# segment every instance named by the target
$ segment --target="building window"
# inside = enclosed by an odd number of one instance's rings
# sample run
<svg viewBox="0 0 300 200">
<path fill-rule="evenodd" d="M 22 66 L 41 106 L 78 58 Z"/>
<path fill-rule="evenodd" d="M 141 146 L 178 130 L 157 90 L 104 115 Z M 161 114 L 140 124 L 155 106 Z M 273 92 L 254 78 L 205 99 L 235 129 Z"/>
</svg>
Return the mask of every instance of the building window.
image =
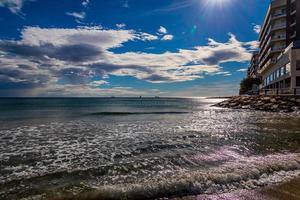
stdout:
<svg viewBox="0 0 300 200">
<path fill-rule="evenodd" d="M 289 62 L 286 66 L 286 74 L 289 74 L 291 71 L 291 66 Z"/>
<path fill-rule="evenodd" d="M 280 68 L 282 77 L 285 73 L 284 70 L 285 72 L 284 67 L 282 67 Z"/>
<path fill-rule="evenodd" d="M 274 74 L 271 74 L 269 80 L 270 78 L 270 82 L 272 82 L 274 78 Z"/>
<path fill-rule="evenodd" d="M 300 60 L 297 60 L 296 63 L 296 69 L 297 71 L 300 70 Z"/>
<path fill-rule="evenodd" d="M 296 79 L 296 87 L 300 87 L 300 76 L 297 76 Z"/>
</svg>

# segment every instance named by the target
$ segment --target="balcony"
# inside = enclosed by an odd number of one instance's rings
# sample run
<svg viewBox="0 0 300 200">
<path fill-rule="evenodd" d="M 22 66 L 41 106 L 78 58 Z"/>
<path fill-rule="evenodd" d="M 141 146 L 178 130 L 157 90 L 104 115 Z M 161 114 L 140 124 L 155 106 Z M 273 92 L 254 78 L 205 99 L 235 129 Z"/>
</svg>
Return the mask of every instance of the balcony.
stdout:
<svg viewBox="0 0 300 200">
<path fill-rule="evenodd" d="M 291 27 L 296 26 L 296 21 L 295 21 L 291 23 L 290 26 Z"/>
<path fill-rule="evenodd" d="M 284 40 L 286 39 L 286 35 L 275 35 L 277 36 L 273 36 L 271 39 L 272 42 Z"/>
<path fill-rule="evenodd" d="M 280 23 L 282 24 L 277 24 L 272 26 L 271 29 L 271 31 L 282 29 L 285 29 L 286 27 L 286 23 Z"/>
<path fill-rule="evenodd" d="M 264 64 L 265 62 L 271 54 L 283 52 L 282 51 L 287 47 L 283 45 L 282 46 L 272 47 L 269 49 L 263 57 L 264 58 L 260 59 L 260 63 L 259 68 L 261 69 L 265 68 L 263 67 L 266 66 L 268 63 L 269 62 L 276 62 L 276 59 L 275 61 L 273 60 L 274 61 L 267 60 L 269 61 L 266 64 Z"/>
<path fill-rule="evenodd" d="M 266 50 L 269 46 L 271 42 L 271 37 L 267 40 L 265 41 L 267 42 L 263 42 L 265 43 L 261 46 L 260 47 L 260 55 L 263 55 Z"/>
<path fill-rule="evenodd" d="M 277 13 L 272 15 L 271 15 L 268 21 L 266 21 L 262 28 L 262 30 L 260 34 L 260 38 L 258 39 L 263 40 L 264 40 L 263 38 L 267 37 L 271 31 L 271 29 L 270 25 L 271 21 L 275 20 L 282 17 L 286 17 L 286 13 Z M 286 26 L 282 28 L 284 28 L 287 26 L 285 25 Z"/>
<path fill-rule="evenodd" d="M 279 46 L 271 47 L 271 53 L 274 53 L 283 51 L 286 47 L 285 45 L 281 45 L 283 46 Z"/>
<path fill-rule="evenodd" d="M 267 69 L 271 66 L 273 66 L 277 61 L 277 59 L 269 59 L 258 71 L 259 74 L 261 74 Z"/>
<path fill-rule="evenodd" d="M 277 13 L 272 15 L 272 19 L 271 20 L 279 19 L 280 18 L 288 16 L 285 14 L 287 13 Z"/>
</svg>

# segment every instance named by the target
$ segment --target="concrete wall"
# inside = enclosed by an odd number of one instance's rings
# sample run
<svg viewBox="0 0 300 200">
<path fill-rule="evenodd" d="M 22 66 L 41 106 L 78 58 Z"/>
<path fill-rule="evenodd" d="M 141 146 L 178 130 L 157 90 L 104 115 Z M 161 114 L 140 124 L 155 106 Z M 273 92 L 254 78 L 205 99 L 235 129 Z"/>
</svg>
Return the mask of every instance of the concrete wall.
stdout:
<svg viewBox="0 0 300 200">
<path fill-rule="evenodd" d="M 292 88 L 296 88 L 296 76 L 300 76 L 300 71 L 298 70 L 297 72 L 296 67 L 296 61 L 299 60 L 300 60 L 300 49 L 293 49 L 291 53 L 292 62 L 291 63 L 291 73 L 292 75 L 291 80 Z M 299 86 L 298 88 L 300 88 Z"/>
</svg>

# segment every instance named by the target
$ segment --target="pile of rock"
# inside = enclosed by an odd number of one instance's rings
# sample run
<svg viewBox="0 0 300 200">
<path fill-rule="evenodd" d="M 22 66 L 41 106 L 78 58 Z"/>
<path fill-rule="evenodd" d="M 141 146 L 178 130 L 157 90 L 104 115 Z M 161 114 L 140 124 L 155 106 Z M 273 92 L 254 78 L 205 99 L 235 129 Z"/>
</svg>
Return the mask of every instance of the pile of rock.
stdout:
<svg viewBox="0 0 300 200">
<path fill-rule="evenodd" d="M 214 106 L 237 109 L 248 109 L 265 111 L 276 112 L 289 112 L 300 111 L 300 96 L 236 96 L 215 105 Z"/>
</svg>

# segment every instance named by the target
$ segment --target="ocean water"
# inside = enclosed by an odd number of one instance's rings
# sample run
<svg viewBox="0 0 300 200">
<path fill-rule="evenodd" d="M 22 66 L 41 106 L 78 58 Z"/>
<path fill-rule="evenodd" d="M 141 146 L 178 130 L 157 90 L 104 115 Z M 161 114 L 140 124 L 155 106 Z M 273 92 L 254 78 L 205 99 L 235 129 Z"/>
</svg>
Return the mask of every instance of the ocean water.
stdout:
<svg viewBox="0 0 300 200">
<path fill-rule="evenodd" d="M 0 99 L 0 199 L 51 199 L 57 195 L 71 195 L 81 194 L 97 196 L 101 199 L 153 199 L 177 197 L 188 195 L 225 193 L 241 189 L 253 189 L 283 182 L 300 176 L 300 114 L 273 113 L 244 110 L 235 110 L 212 107 L 212 105 L 223 99 L 199 99 L 153 98 L 106 98 L 44 99 L 32 98 L 30 99 Z"/>
</svg>

